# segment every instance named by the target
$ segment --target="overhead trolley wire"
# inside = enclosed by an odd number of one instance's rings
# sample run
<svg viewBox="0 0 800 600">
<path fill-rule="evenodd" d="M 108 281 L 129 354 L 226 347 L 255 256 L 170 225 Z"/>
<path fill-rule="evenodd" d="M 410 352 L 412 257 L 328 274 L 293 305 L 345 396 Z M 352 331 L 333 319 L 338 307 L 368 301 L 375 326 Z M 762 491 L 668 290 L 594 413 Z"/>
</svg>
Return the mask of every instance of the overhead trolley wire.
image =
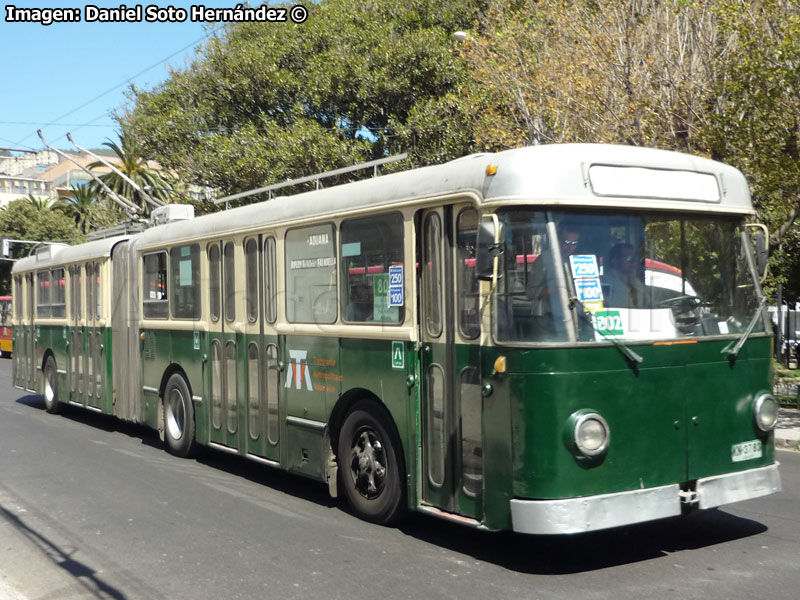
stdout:
<svg viewBox="0 0 800 600">
<path fill-rule="evenodd" d="M 63 114 L 40 127 L 42 129 L 56 124 L 62 119 L 73 114 L 78 111 L 112 92 L 120 87 L 125 85 L 147 72 L 159 66 L 170 59 L 212 35 L 224 25 L 224 23 L 212 29 L 196 40 L 163 58 L 123 81 L 111 87 L 75 108 Z M 16 146 L 21 144 L 26 140 L 36 134 L 35 130 L 11 145 Z"/>
</svg>

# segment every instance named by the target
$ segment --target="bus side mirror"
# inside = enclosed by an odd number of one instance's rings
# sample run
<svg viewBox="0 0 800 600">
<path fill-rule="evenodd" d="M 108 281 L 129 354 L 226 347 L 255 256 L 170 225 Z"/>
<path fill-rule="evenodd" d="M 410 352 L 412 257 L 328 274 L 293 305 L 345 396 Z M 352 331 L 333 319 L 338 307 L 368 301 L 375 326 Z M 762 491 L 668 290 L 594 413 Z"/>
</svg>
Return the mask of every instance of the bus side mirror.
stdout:
<svg viewBox="0 0 800 600">
<path fill-rule="evenodd" d="M 765 225 L 761 224 L 748 224 L 747 227 L 755 229 L 754 241 L 755 251 L 755 261 L 758 274 L 763 283 L 766 275 L 768 264 L 769 254 L 768 235 L 768 231 Z"/>
<path fill-rule="evenodd" d="M 501 241 L 503 239 L 503 225 L 498 222 L 497 217 L 493 215 L 493 219 L 483 221 L 479 224 L 477 236 L 476 271 L 476 275 L 479 280 L 488 281 L 493 281 L 496 272 L 499 279 L 502 275 L 496 267 L 496 259 L 502 255 L 504 251 Z"/>
</svg>

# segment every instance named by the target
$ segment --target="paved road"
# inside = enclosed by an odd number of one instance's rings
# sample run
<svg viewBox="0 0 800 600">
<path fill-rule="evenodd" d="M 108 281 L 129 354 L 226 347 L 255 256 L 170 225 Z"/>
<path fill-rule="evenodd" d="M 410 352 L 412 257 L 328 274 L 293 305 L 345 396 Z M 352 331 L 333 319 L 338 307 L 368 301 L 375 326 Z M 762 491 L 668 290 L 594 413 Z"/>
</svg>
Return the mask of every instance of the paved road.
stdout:
<svg viewBox="0 0 800 600">
<path fill-rule="evenodd" d="M 715 599 L 796 598 L 800 582 L 800 453 L 781 452 L 783 493 L 695 516 L 569 538 L 556 538 L 482 533 L 421 516 L 396 529 L 371 525 L 355 519 L 329 499 L 325 488 L 227 455 L 209 454 L 195 461 L 177 459 L 163 452 L 157 437 L 145 429 L 74 409 L 59 417 L 45 414 L 41 400 L 10 387 L 10 360 L 0 360 L 0 599 L 39 598 L 303 598 L 460 599 L 515 598 Z"/>
</svg>

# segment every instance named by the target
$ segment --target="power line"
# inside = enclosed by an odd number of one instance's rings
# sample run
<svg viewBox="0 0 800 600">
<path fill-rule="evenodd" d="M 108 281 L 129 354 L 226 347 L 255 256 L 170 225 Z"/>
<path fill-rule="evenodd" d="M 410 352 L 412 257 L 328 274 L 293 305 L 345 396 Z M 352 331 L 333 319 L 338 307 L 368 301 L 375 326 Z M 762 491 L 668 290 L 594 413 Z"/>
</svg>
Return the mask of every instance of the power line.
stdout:
<svg viewBox="0 0 800 600">
<path fill-rule="evenodd" d="M 42 129 L 51 125 L 55 124 L 62 119 L 74 113 L 119 88 L 129 83 L 138 77 L 151 70 L 159 66 L 165 62 L 208 37 L 225 25 L 222 24 L 212 29 L 196 40 L 167 56 L 154 63 L 150 66 L 92 98 L 74 109 L 67 112 L 41 127 Z M 13 143 L 12 146 L 17 146 L 35 134 L 34 132 Z"/>
<path fill-rule="evenodd" d="M 72 127 L 108 127 L 108 125 L 97 124 L 93 124 L 94 121 L 106 116 L 105 112 L 102 116 L 96 118 L 87 123 L 65 123 L 57 122 L 51 123 L 51 125 L 67 126 Z M 0 124 L 13 125 L 31 125 L 38 126 L 40 123 L 33 121 L 10 121 L 0 120 Z"/>
</svg>

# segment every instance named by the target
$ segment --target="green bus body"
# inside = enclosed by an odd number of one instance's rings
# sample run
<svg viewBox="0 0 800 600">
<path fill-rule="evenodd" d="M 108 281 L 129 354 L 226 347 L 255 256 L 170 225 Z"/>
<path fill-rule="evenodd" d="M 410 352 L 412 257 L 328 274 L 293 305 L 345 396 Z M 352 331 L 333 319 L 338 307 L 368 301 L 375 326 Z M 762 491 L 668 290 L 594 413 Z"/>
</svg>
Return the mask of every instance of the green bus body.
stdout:
<svg viewBox="0 0 800 600">
<path fill-rule="evenodd" d="M 579 312 L 571 301 L 573 326 L 562 340 L 504 339 L 499 313 L 504 300 L 527 312 L 530 294 L 505 292 L 496 264 L 493 277 L 477 284 L 469 260 L 456 259 L 461 214 L 471 210 L 485 220 L 508 206 L 550 209 L 559 197 L 553 185 L 537 198 L 535 182 L 515 180 L 492 201 L 491 188 L 504 171 L 504 160 L 536 159 L 546 151 L 540 148 L 474 157 L 451 163 L 157 227 L 140 234 L 51 251 L 50 257 L 20 260 L 14 270 L 14 384 L 44 396 L 49 411 L 66 402 L 150 426 L 165 436 L 175 454 L 189 455 L 195 442 L 328 483 L 332 496 L 345 495 L 358 515 L 379 522 L 391 522 L 400 511 L 383 504 L 397 476 L 401 506 L 481 528 L 543 534 L 582 532 L 677 515 L 691 507 L 707 508 L 779 491 L 772 429 L 759 427 L 753 412 L 771 390 L 771 338 L 760 324 L 750 330 L 735 356 L 729 349 L 745 332 L 744 312 L 724 319 L 696 308 L 698 319 L 735 323 L 729 333 L 702 334 L 694 320 L 691 332 L 640 340 L 597 333 L 582 338 Z M 343 300 L 355 293 L 342 282 L 368 274 L 351 266 L 359 246 L 335 242 L 336 306 L 330 323 L 291 322 L 286 277 L 304 275 L 305 262 L 292 262 L 287 232 L 309 228 L 309 247 L 324 243 L 314 223 L 331 223 L 335 239 L 352 219 L 392 213 L 402 225 L 403 303 L 400 312 L 382 311 L 382 323 L 350 321 Z M 143 305 L 161 295 L 151 285 L 148 298 L 142 257 L 164 250 L 172 285 L 198 286 L 201 305 L 192 319 L 144 317 Z M 723 168 L 728 191 L 720 206 L 665 199 L 627 203 L 651 214 L 717 215 L 741 219 L 754 213 L 744 186 L 744 200 L 734 198 L 734 170 L 709 161 L 694 167 L 698 171 Z M 663 169 L 672 153 L 601 146 L 565 146 L 586 163 L 636 160 Z M 592 414 L 601 414 L 607 428 L 603 451 L 589 457 L 576 446 L 576 422 Z M 38 316 L 43 285 L 36 275 L 46 269 L 54 290 L 60 273 L 66 299 L 62 317 Z M 258 244 L 258 315 L 246 319 L 246 243 L 254 238 Z M 277 287 L 275 317 L 268 317 L 267 238 L 276 239 Z M 475 284 L 476 322 L 468 324 L 460 277 Z M 230 240 L 236 259 L 212 276 L 211 245 L 223 253 Z M 574 211 L 584 210 L 594 196 L 563 195 Z M 223 294 L 225 272 L 235 267 L 236 295 Z M 429 243 L 427 224 L 438 219 L 443 235 Z M 594 209 L 626 211 L 623 202 L 606 200 Z M 236 317 L 228 322 L 225 303 L 235 305 Z M 500 165 L 496 176 L 483 173 L 486 164 Z M 78 278 L 92 272 L 92 292 Z M 438 260 L 442 268 L 434 277 L 425 274 Z M 749 282 L 752 298 L 759 296 L 758 281 Z M 523 253 L 523 276 L 532 272 Z M 625 356 L 630 349 L 641 359 L 638 363 Z M 188 273 L 190 245 L 195 273 Z M 651 319 L 670 312 L 661 306 Z M 641 231 L 667 230 L 657 224 Z"/>
</svg>

